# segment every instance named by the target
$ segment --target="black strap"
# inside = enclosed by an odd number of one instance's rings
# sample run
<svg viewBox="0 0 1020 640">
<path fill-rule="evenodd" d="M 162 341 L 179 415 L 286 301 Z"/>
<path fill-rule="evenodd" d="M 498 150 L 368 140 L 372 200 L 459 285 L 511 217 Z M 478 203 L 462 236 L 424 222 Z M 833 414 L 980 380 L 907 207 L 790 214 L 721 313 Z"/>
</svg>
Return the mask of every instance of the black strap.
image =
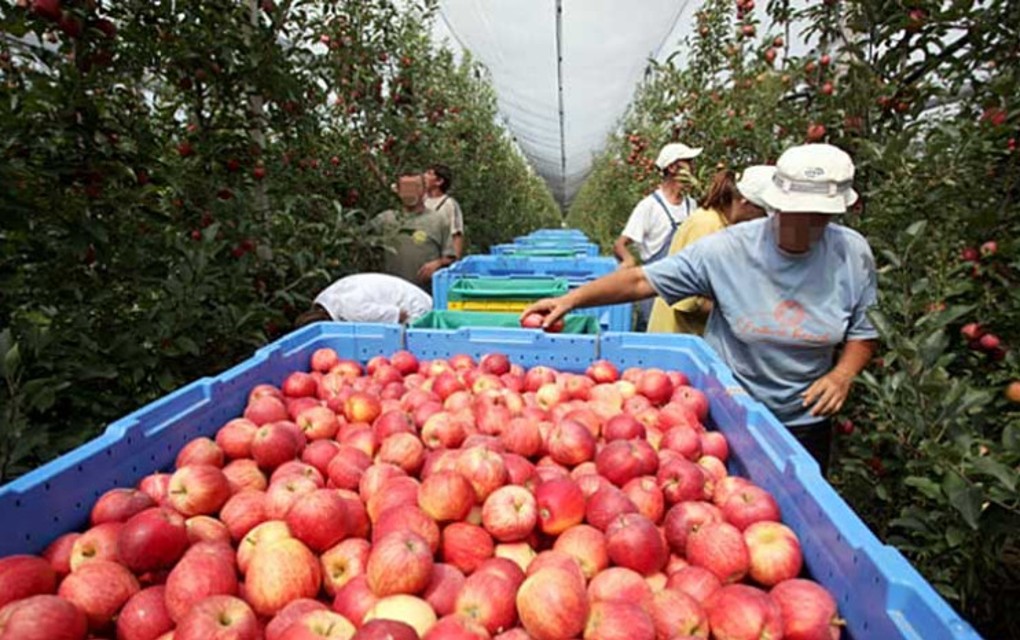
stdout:
<svg viewBox="0 0 1020 640">
<path fill-rule="evenodd" d="M 445 194 L 443 198 L 440 202 L 435 208 L 436 211 L 439 211 L 449 198 L 449 196 Z"/>
</svg>

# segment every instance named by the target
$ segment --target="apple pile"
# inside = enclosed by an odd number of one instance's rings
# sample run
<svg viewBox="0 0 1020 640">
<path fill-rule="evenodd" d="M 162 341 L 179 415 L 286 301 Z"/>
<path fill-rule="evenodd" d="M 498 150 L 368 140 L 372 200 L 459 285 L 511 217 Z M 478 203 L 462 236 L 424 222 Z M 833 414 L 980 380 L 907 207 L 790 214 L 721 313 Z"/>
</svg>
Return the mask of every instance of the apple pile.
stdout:
<svg viewBox="0 0 1020 640">
<path fill-rule="evenodd" d="M 406 350 L 362 364 L 341 358 L 331 349 L 319 349 L 311 356 L 310 371 L 293 371 L 279 387 L 263 384 L 251 389 L 243 416 L 228 421 L 212 438 L 198 437 L 180 449 L 173 473 L 152 473 L 133 488 L 111 488 L 93 505 L 89 530 L 59 536 L 41 555 L 0 558 L 0 640 L 284 640 L 401 638 L 602 639 L 657 640 L 689 638 L 814 640 L 840 637 L 835 599 L 817 583 L 802 578 L 801 546 L 768 491 L 727 473 L 728 444 L 720 432 L 705 429 L 709 403 L 681 372 L 631 368 L 621 373 L 610 361 L 593 362 L 583 376 L 537 365 L 527 371 L 501 354 L 420 362 Z"/>
</svg>

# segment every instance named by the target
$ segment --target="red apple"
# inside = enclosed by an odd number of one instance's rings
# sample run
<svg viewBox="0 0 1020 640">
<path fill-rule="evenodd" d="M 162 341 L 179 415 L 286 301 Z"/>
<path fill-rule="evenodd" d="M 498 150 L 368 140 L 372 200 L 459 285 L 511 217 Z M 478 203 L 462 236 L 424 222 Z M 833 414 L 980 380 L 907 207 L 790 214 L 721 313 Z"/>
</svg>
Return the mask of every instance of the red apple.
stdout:
<svg viewBox="0 0 1020 640">
<path fill-rule="evenodd" d="M 677 504 L 670 508 L 665 517 L 663 523 L 666 540 L 673 552 L 681 555 L 685 553 L 688 538 L 689 534 L 707 523 L 722 522 L 723 518 L 721 511 L 712 504 L 698 501 L 685 501 Z"/>
<path fill-rule="evenodd" d="M 357 625 L 361 625 L 367 612 L 372 608 L 379 599 L 371 590 L 367 583 L 367 576 L 359 575 L 347 582 L 337 593 L 332 605 L 332 609 L 344 616 Z"/>
<path fill-rule="evenodd" d="M 392 435 L 382 440 L 380 448 L 377 454 L 377 461 L 394 464 L 401 468 L 410 475 L 417 475 L 422 467 L 425 455 L 425 447 L 417 435 L 408 433 L 401 433 Z"/>
<path fill-rule="evenodd" d="M 46 559 L 55 572 L 59 579 L 71 572 L 71 567 L 70 563 L 73 546 L 75 542 L 81 535 L 79 532 L 70 532 L 59 537 L 50 544 L 43 553 L 42 557 Z M 0 560 L 1 566 L 4 560 Z M 4 580 L 0 579 L 0 583 Z"/>
<path fill-rule="evenodd" d="M 728 442 L 723 434 L 717 431 L 707 431 L 699 434 L 702 453 L 705 455 L 711 455 L 725 463 L 728 458 L 729 452 Z"/>
<path fill-rule="evenodd" d="M 355 392 L 348 398 L 344 404 L 344 414 L 349 421 L 354 422 L 373 423 L 377 417 L 381 414 L 382 408 L 379 398 L 372 394 L 361 392 Z"/>
<path fill-rule="evenodd" d="M 220 511 L 219 517 L 227 528 L 232 538 L 236 542 L 242 540 L 249 531 L 269 518 L 266 512 L 266 493 L 262 491 L 257 491 L 245 489 L 238 492 L 229 498 Z"/>
<path fill-rule="evenodd" d="M 421 429 L 421 439 L 423 444 L 430 449 L 455 449 L 462 444 L 467 434 L 464 421 L 458 419 L 446 411 L 439 411 L 429 416 L 425 421 Z"/>
<path fill-rule="evenodd" d="M 269 481 L 270 485 L 296 479 L 307 479 L 312 481 L 317 488 L 321 488 L 325 486 L 325 481 L 321 473 L 313 466 L 296 459 L 284 463 L 275 469 L 271 475 Z"/>
<path fill-rule="evenodd" d="M 85 640 L 87 631 L 87 622 L 85 614 L 71 602 L 55 595 L 36 595 L 14 601 L 0 608 L 0 638 L 15 640 Z M 125 638 L 122 640 L 136 640 L 133 638 Z"/>
<path fill-rule="evenodd" d="M 746 528 L 743 533 L 750 560 L 750 577 L 758 583 L 768 588 L 786 580 L 796 578 L 800 573 L 803 562 L 800 544 L 795 533 L 789 527 L 777 522 L 760 521 Z"/>
<path fill-rule="evenodd" d="M 306 598 L 300 598 L 289 603 L 275 615 L 265 627 L 265 640 L 279 640 L 285 631 L 307 613 L 318 610 L 328 610 L 327 606 L 317 600 Z"/>
<path fill-rule="evenodd" d="M 285 520 L 293 536 L 305 544 L 314 552 L 321 553 L 343 540 L 349 533 L 348 516 L 345 502 L 334 490 L 320 489 L 298 497 L 286 514 Z"/>
<path fill-rule="evenodd" d="M 239 598 L 227 595 L 218 595 L 208 597 L 197 603 L 180 622 L 173 634 L 173 640 L 258 640 L 263 637 L 257 617 L 249 605 Z"/>
<path fill-rule="evenodd" d="M 667 374 L 663 371 L 656 369 L 646 369 L 637 381 L 637 392 L 644 396 L 656 406 L 665 404 L 670 398 L 674 391 L 672 382 Z"/>
<path fill-rule="evenodd" d="M 115 488 L 106 492 L 96 501 L 91 512 L 90 520 L 93 526 L 107 522 L 124 522 L 136 514 L 148 508 L 156 506 L 156 502 L 146 493 L 137 489 L 125 488 Z"/>
<path fill-rule="evenodd" d="M 86 615 L 90 629 L 94 631 L 101 630 L 111 623 L 114 617 L 131 597 L 140 590 L 139 583 L 127 568 L 117 563 L 103 560 L 95 560 L 79 567 L 62 581 L 57 595 L 72 603 Z"/>
<path fill-rule="evenodd" d="M 621 490 L 614 486 L 606 486 L 595 492 L 588 500 L 586 507 L 585 519 L 590 524 L 603 531 L 607 528 L 614 518 L 625 513 L 638 513 L 637 507 Z"/>
<path fill-rule="evenodd" d="M 634 478 L 656 473 L 658 469 L 658 460 L 654 450 L 645 440 L 635 439 L 631 440 L 616 440 L 608 443 L 599 452 L 595 460 L 598 473 L 614 484 L 621 487 Z"/>
<path fill-rule="evenodd" d="M 665 500 L 655 478 L 651 476 L 635 477 L 623 486 L 623 492 L 635 505 L 640 513 L 657 525 L 662 520 L 665 508 Z"/>
<path fill-rule="evenodd" d="M 404 505 L 387 510 L 378 518 L 372 531 L 372 540 L 374 544 L 391 533 L 398 531 L 409 531 L 415 533 L 424 539 L 433 555 L 439 549 L 441 535 L 439 525 L 420 509 L 413 505 Z"/>
<path fill-rule="evenodd" d="M 841 636 L 841 629 L 844 624 L 838 615 L 836 602 L 830 593 L 818 584 L 809 580 L 799 579 L 791 579 L 780 583 L 773 587 L 769 595 L 781 611 L 783 623 L 783 638 L 790 640 L 838 640 Z"/>
<path fill-rule="evenodd" d="M 118 640 L 155 640 L 165 633 L 173 630 L 175 625 L 167 610 L 165 602 L 165 586 L 153 586 L 140 591 L 131 597 L 117 616 L 116 627 Z"/>
<path fill-rule="evenodd" d="M 119 531 L 117 541 L 117 555 L 120 562 L 137 574 L 162 569 L 169 569 L 182 557 L 190 542 L 185 521 L 181 515 L 168 509 L 157 507 L 152 507 L 130 518 Z"/>
<path fill-rule="evenodd" d="M 595 458 L 597 443 L 595 437 L 585 425 L 577 421 L 569 419 L 563 419 L 556 423 L 549 433 L 546 443 L 546 447 L 551 457 L 558 463 L 569 466 L 574 466 Z"/>
<path fill-rule="evenodd" d="M 227 479 L 232 494 L 245 490 L 252 490 L 264 492 L 268 485 L 267 479 L 253 458 L 234 459 L 223 468 L 223 472 Z"/>
<path fill-rule="evenodd" d="M 501 455 L 481 446 L 474 446 L 461 451 L 457 457 L 456 470 L 466 477 L 474 489 L 478 503 L 483 504 L 485 500 L 493 491 L 507 483 L 507 470 Z"/>
<path fill-rule="evenodd" d="M 508 485 L 495 490 L 486 500 L 482 509 L 483 526 L 499 542 L 511 542 L 525 539 L 533 531 L 538 519 L 538 509 L 535 497 L 527 488 L 514 485 Z"/>
<path fill-rule="evenodd" d="M 545 383 L 535 393 L 535 399 L 539 408 L 548 411 L 566 401 L 568 397 L 566 392 L 557 383 Z"/>
<path fill-rule="evenodd" d="M 233 542 L 231 534 L 225 524 L 220 520 L 211 516 L 202 515 L 188 518 L 185 522 L 188 541 L 191 545 L 200 542 L 219 542 L 229 544 Z"/>
<path fill-rule="evenodd" d="M 165 599 L 168 613 L 172 619 L 179 623 L 194 605 L 209 596 L 218 595 L 235 595 L 239 592 L 235 566 L 230 557 L 230 553 L 219 554 L 216 550 L 219 546 L 207 547 L 211 552 L 205 552 L 194 546 L 172 569 L 166 581 L 166 595 Z"/>
<path fill-rule="evenodd" d="M 696 464 L 684 458 L 673 458 L 661 465 L 656 476 L 658 482 L 668 505 L 672 505 L 679 502 L 705 499 L 705 471 Z"/>
<path fill-rule="evenodd" d="M 691 564 L 709 569 L 724 583 L 738 582 L 748 573 L 750 560 L 746 544 L 740 531 L 730 523 L 720 523 L 707 523 L 690 533 L 687 538 L 686 557 Z"/>
<path fill-rule="evenodd" d="M 305 613 L 281 634 L 280 640 L 317 640 L 321 639 L 334 640 L 350 640 L 356 633 L 356 628 L 347 618 L 333 611 L 325 609 L 316 609 Z"/>
<path fill-rule="evenodd" d="M 320 490 L 318 484 L 312 480 L 301 477 L 284 480 L 270 485 L 266 493 L 265 508 L 267 517 L 272 520 L 283 520 L 296 501 L 302 496 Z"/>
<path fill-rule="evenodd" d="M 656 629 L 650 616 L 638 605 L 623 601 L 600 601 L 592 604 L 590 613 L 584 631 L 584 640 L 656 640 Z"/>
<path fill-rule="evenodd" d="M 179 452 L 175 462 L 175 467 L 179 468 L 190 465 L 209 465 L 222 468 L 224 464 L 224 453 L 212 439 L 205 437 L 198 437 L 188 442 Z"/>
<path fill-rule="evenodd" d="M 416 594 L 422 592 L 430 581 L 433 564 L 432 553 L 426 540 L 412 531 L 395 531 L 376 542 L 369 554 L 366 571 L 369 586 L 376 595 L 382 597 L 397 594 Z"/>
<path fill-rule="evenodd" d="M 118 558 L 117 549 L 117 541 L 120 531 L 123 527 L 123 523 L 117 522 L 107 522 L 91 528 L 84 532 L 73 544 L 70 560 L 70 566 L 73 573 L 86 563 L 99 560 L 116 562 Z"/>
<path fill-rule="evenodd" d="M 745 585 L 734 584 L 724 586 L 711 596 L 705 604 L 713 637 L 730 638 L 737 640 L 777 640 L 784 638 L 782 613 L 778 605 L 764 591 Z"/>
<path fill-rule="evenodd" d="M 57 587 L 57 578 L 56 573 L 48 561 L 42 557 L 26 555 L 14 555 L 0 558 L 0 608 L 11 602 L 37 595 L 53 594 Z"/>
<path fill-rule="evenodd" d="M 251 454 L 258 466 L 264 469 L 271 470 L 299 456 L 304 447 L 304 442 L 298 439 L 285 422 L 274 422 L 261 426 L 256 432 L 251 444 Z"/>
<path fill-rule="evenodd" d="M 489 640 L 490 636 L 485 627 L 470 618 L 458 615 L 449 615 L 439 619 L 425 634 L 421 640 Z M 392 636 L 387 636 L 387 640 L 391 640 Z M 415 640 L 419 637 L 414 635 Z"/>
<path fill-rule="evenodd" d="M 535 490 L 535 498 L 538 509 L 539 528 L 545 533 L 555 535 L 561 533 L 570 527 L 580 523 L 584 520 L 586 507 L 584 495 L 577 483 L 571 478 L 549 480 L 538 485 Z"/>
<path fill-rule="evenodd" d="M 312 406 L 300 412 L 295 421 L 304 433 L 309 442 L 333 438 L 339 429 L 339 425 L 336 414 L 328 408 L 323 406 Z"/>
<path fill-rule="evenodd" d="M 308 397 L 316 395 L 318 386 L 314 377 L 307 373 L 298 371 L 290 374 L 284 381 L 281 387 L 283 394 L 288 397 L 298 398 L 301 397 Z"/>
<path fill-rule="evenodd" d="M 592 526 L 580 524 L 566 530 L 558 536 L 553 546 L 554 550 L 563 552 L 574 558 L 580 567 L 586 579 L 590 580 L 597 574 L 609 566 L 609 556 L 606 538 L 602 531 Z"/>
<path fill-rule="evenodd" d="M 515 605 L 516 585 L 492 572 L 477 572 L 467 578 L 455 601 L 455 614 L 474 621 L 482 625 L 488 632 L 493 634 L 514 626 L 518 620 Z"/>
<path fill-rule="evenodd" d="M 289 538 L 258 545 L 251 559 L 245 575 L 246 598 L 257 614 L 264 616 L 274 615 L 288 603 L 296 598 L 313 598 L 318 594 L 321 584 L 321 570 L 318 558 L 298 539 Z"/>
<path fill-rule="evenodd" d="M 400 507 L 417 506 L 417 495 L 420 484 L 417 480 L 408 476 L 390 478 L 384 482 L 380 490 L 370 496 L 366 502 L 366 510 L 373 521 L 378 521 L 386 511 Z"/>
<path fill-rule="evenodd" d="M 281 398 L 270 395 L 266 395 L 250 400 L 245 410 L 243 417 L 252 422 L 257 426 L 262 426 L 266 424 L 281 421 L 288 420 L 289 416 L 285 404 Z"/>
<path fill-rule="evenodd" d="M 331 439 L 325 439 L 323 440 L 316 440 L 309 443 L 302 452 L 301 457 L 302 462 L 313 466 L 320 474 L 324 478 L 328 477 L 328 467 L 334 456 L 339 452 L 342 445 Z"/>
<path fill-rule="evenodd" d="M 721 506 L 725 519 L 742 531 L 754 523 L 764 521 L 781 522 L 781 515 L 778 505 L 772 495 L 760 487 L 748 486 L 733 493 Z"/>
<path fill-rule="evenodd" d="M 310 360 L 310 366 L 313 371 L 317 371 L 323 373 L 327 373 L 339 364 L 340 360 L 336 351 L 330 348 L 321 348 L 314 351 Z"/>
<path fill-rule="evenodd" d="M 168 500 L 175 510 L 186 516 L 213 514 L 219 511 L 231 494 L 229 484 L 221 469 L 211 465 L 197 464 L 179 468 L 171 478 L 169 487 Z"/>
<path fill-rule="evenodd" d="M 709 410 L 709 403 L 706 395 L 701 391 L 693 387 L 686 385 L 676 387 L 670 401 L 678 403 L 690 409 L 699 421 L 703 422 L 708 418 Z"/>
<path fill-rule="evenodd" d="M 592 363 L 586 371 L 586 374 L 597 383 L 611 383 L 616 382 L 619 378 L 619 372 L 616 366 L 612 363 L 606 360 L 599 360 Z"/>
<path fill-rule="evenodd" d="M 517 592 L 516 601 L 519 617 L 526 631 L 536 640 L 565 640 L 579 635 L 583 630 L 589 614 L 589 603 L 583 582 L 570 572 L 555 568 L 548 568 L 537 572 L 526 579 Z"/>
<path fill-rule="evenodd" d="M 745 478 L 738 476 L 729 476 L 717 482 L 713 491 L 712 501 L 715 505 L 720 507 L 727 502 L 732 494 L 747 487 L 754 486 L 750 481 Z"/>
<path fill-rule="evenodd" d="M 618 566 L 629 568 L 647 576 L 663 569 L 668 559 L 668 551 L 662 537 L 652 521 L 642 515 L 628 513 L 619 516 L 611 522 L 606 532 L 607 551 L 612 562 Z"/>
<path fill-rule="evenodd" d="M 236 563 L 241 572 L 246 572 L 252 557 L 260 545 L 268 544 L 274 541 L 293 537 L 286 523 L 280 520 L 270 520 L 254 526 L 237 545 Z"/>
<path fill-rule="evenodd" d="M 708 637 L 709 629 L 707 615 L 699 602 L 689 595 L 679 590 L 666 588 L 654 594 L 652 617 L 658 638 L 672 638 L 678 636 Z"/>
<path fill-rule="evenodd" d="M 630 569 L 622 567 L 611 567 L 596 574 L 588 586 L 588 595 L 592 602 L 601 601 L 625 601 L 635 603 L 647 612 L 651 613 L 653 604 L 653 592 L 647 580 L 640 574 Z"/>
<path fill-rule="evenodd" d="M 607 421 L 603 431 L 604 438 L 608 442 L 619 440 L 642 439 L 646 436 L 646 430 L 644 425 L 636 420 L 633 416 L 623 413 L 614 416 Z"/>
<path fill-rule="evenodd" d="M 667 580 L 666 589 L 675 589 L 689 595 L 703 605 L 710 596 L 722 587 L 722 583 L 716 575 L 707 569 L 698 566 L 688 565 L 671 574 Z"/>
<path fill-rule="evenodd" d="M 453 565 L 442 563 L 435 563 L 429 583 L 423 592 L 422 596 L 435 611 L 438 616 L 444 616 L 453 612 L 456 605 L 456 599 L 464 584 L 466 579 L 463 573 Z"/>
<path fill-rule="evenodd" d="M 346 489 L 357 489 L 363 474 L 372 464 L 372 458 L 363 451 L 349 445 L 341 444 L 327 466 L 326 475 L 334 487 Z"/>
<path fill-rule="evenodd" d="M 481 527 L 463 522 L 457 522 L 449 525 L 443 530 L 441 546 L 443 561 L 456 567 L 466 574 L 470 574 L 474 571 L 486 560 L 493 557 L 495 544 L 489 533 Z"/>
<path fill-rule="evenodd" d="M 324 584 L 326 591 L 330 596 L 334 596 L 344 585 L 356 576 L 364 574 L 371 545 L 367 540 L 359 538 L 348 538 L 323 553 L 320 559 Z"/>
<path fill-rule="evenodd" d="M 518 417 L 510 420 L 500 435 L 500 441 L 507 451 L 521 456 L 528 457 L 534 456 L 542 450 L 543 441 L 538 422 L 533 419 L 524 417 Z"/>
</svg>

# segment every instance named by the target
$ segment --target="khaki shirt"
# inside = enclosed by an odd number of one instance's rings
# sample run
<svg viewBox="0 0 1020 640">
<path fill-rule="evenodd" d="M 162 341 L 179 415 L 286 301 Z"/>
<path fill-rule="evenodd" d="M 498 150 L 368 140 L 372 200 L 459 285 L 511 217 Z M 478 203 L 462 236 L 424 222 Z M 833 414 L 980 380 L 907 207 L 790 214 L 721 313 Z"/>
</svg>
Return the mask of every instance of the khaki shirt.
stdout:
<svg viewBox="0 0 1020 640">
<path fill-rule="evenodd" d="M 454 257 L 455 253 L 453 248 L 448 217 L 438 212 L 427 209 L 420 214 L 413 214 L 388 210 L 375 217 L 376 224 L 381 227 L 386 237 L 387 250 L 384 257 L 383 269 L 385 273 L 397 276 L 430 291 L 432 281 L 424 282 L 419 281 L 417 275 L 420 268 L 426 263 L 444 256 Z"/>
</svg>

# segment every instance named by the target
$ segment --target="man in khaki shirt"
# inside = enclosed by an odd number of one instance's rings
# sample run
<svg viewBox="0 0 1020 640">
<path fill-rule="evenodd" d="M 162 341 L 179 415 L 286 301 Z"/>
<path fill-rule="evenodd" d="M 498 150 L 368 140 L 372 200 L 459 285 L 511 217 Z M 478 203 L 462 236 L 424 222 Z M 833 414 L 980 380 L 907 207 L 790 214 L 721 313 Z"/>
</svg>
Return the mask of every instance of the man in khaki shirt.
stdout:
<svg viewBox="0 0 1020 640">
<path fill-rule="evenodd" d="M 464 224 L 462 211 L 458 202 L 449 193 L 453 178 L 450 168 L 442 164 L 432 164 L 424 174 L 426 190 L 425 206 L 448 216 L 455 256 L 458 260 L 463 257 Z"/>
<path fill-rule="evenodd" d="M 403 211 L 386 210 L 374 219 L 387 236 L 387 249 L 384 259 L 383 272 L 402 278 L 430 292 L 432 276 L 439 269 L 452 263 L 455 257 L 448 216 L 426 208 L 424 203 L 425 191 L 425 182 L 422 174 L 407 174 L 400 177 L 397 186 L 397 191 L 403 205 Z"/>
</svg>

